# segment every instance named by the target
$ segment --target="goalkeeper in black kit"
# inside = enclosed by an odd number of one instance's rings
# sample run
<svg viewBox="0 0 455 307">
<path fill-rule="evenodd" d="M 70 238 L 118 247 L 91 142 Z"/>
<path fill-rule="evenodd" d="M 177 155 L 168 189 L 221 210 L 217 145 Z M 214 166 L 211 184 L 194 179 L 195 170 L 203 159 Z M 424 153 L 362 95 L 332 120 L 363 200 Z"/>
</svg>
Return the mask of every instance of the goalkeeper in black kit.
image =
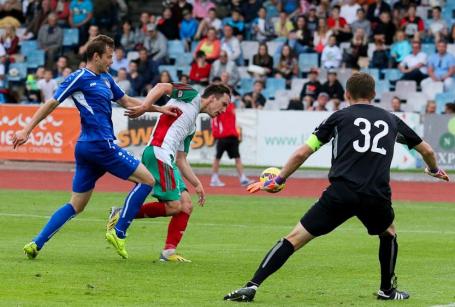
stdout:
<svg viewBox="0 0 455 307">
<path fill-rule="evenodd" d="M 253 300 L 258 288 L 268 277 L 279 269 L 293 253 L 315 238 L 329 233 L 355 215 L 367 229 L 369 234 L 379 236 L 379 257 L 381 277 L 377 298 L 384 300 L 404 300 L 410 297 L 408 293 L 397 289 L 395 270 L 398 251 L 397 237 L 394 225 L 394 211 L 391 204 L 390 169 L 395 141 L 402 143 L 419 152 L 427 165 L 425 172 L 430 175 L 449 182 L 447 174 L 438 167 L 433 149 L 399 118 L 388 111 L 370 105 L 375 96 L 375 81 L 370 75 L 363 73 L 356 73 L 347 80 L 345 97 L 351 106 L 334 113 L 318 126 L 304 145 L 297 149 L 289 159 L 278 176 L 265 182 L 257 182 L 250 185 L 247 190 L 252 193 L 259 191 L 279 191 L 287 178 L 293 173 L 316 151 L 322 146 L 332 140 L 332 164 L 329 174 L 330 185 L 322 194 L 320 198 L 307 212 L 287 236 L 279 240 L 267 254 L 252 278 L 245 286 L 226 295 L 224 300 L 249 302 Z"/>
</svg>

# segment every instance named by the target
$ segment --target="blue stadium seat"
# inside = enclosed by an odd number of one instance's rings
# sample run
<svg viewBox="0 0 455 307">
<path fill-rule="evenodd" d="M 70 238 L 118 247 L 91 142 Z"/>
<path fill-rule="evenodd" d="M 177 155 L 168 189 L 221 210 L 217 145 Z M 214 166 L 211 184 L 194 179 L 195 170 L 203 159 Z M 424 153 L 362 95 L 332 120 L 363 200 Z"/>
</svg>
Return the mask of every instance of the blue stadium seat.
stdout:
<svg viewBox="0 0 455 307">
<path fill-rule="evenodd" d="M 193 55 L 190 53 L 184 53 L 180 55 L 176 58 L 175 66 L 179 67 L 183 66 L 187 66 L 191 65 L 191 64 L 193 60 Z"/>
<path fill-rule="evenodd" d="M 10 63 L 8 75 L 7 77 L 8 81 L 22 81 L 26 79 L 27 75 L 27 68 L 26 63 L 12 63 L 11 65 Z M 11 75 L 12 72 L 17 72 L 17 75 Z"/>
<path fill-rule="evenodd" d="M 26 41 L 22 41 L 20 45 L 21 45 L 21 52 L 23 55 L 27 55 L 30 52 L 38 49 L 38 42 L 35 40 L 24 40 Z"/>
<path fill-rule="evenodd" d="M 273 93 L 278 90 L 285 90 L 286 86 L 286 82 L 284 78 L 267 78 L 266 83 L 266 88 L 267 90 L 271 90 Z M 273 95 L 272 97 L 274 97 Z"/>
<path fill-rule="evenodd" d="M 375 92 L 376 90 L 376 95 L 375 99 L 380 99 L 383 93 L 388 92 L 389 90 L 389 82 L 386 80 L 377 80 L 375 84 L 376 85 Z"/>
<path fill-rule="evenodd" d="M 298 63 L 299 69 L 300 71 L 305 72 L 309 71 L 310 69 L 314 67 L 318 67 L 318 54 L 314 53 L 303 53 L 299 55 Z"/>
<path fill-rule="evenodd" d="M 428 56 L 433 54 L 437 51 L 436 50 L 435 44 L 429 43 L 425 43 L 427 44 L 422 44 L 422 52 L 426 53 Z"/>
<path fill-rule="evenodd" d="M 198 44 L 199 44 L 199 41 L 192 41 L 191 44 L 191 53 L 194 53 Z"/>
<path fill-rule="evenodd" d="M 247 93 L 252 91 L 254 82 L 254 79 L 252 78 L 241 78 L 238 86 L 238 90 L 241 95 L 243 95 Z"/>
<path fill-rule="evenodd" d="M 370 75 L 374 78 L 376 82 L 378 82 L 380 78 L 379 69 L 375 68 L 362 68 L 361 71 L 366 73 Z"/>
<path fill-rule="evenodd" d="M 454 102 L 455 100 L 455 93 L 451 92 L 443 92 L 445 93 L 440 93 L 436 94 L 436 99 L 435 97 L 437 109 L 436 107 L 436 112 L 440 114 L 443 113 L 443 112 L 445 108 L 445 104 L 450 102 Z"/>
<path fill-rule="evenodd" d="M 168 50 L 168 54 L 170 58 L 172 58 L 177 59 L 180 55 L 184 53 L 185 51 L 184 43 L 182 41 L 178 40 L 169 40 L 167 44 Z"/>
<path fill-rule="evenodd" d="M 159 71 L 160 73 L 164 71 L 168 71 L 170 75 L 173 82 L 178 81 L 177 69 L 176 66 L 170 65 L 160 65 L 159 67 Z"/>
<path fill-rule="evenodd" d="M 397 69 L 383 69 L 382 72 L 384 75 L 384 79 L 389 81 L 393 81 L 397 80 L 401 78 L 403 74 Z"/>
<path fill-rule="evenodd" d="M 35 69 L 45 64 L 45 52 L 42 50 L 37 49 L 39 50 L 30 51 L 30 52 L 26 54 L 26 63 L 28 68 Z"/>
<path fill-rule="evenodd" d="M 63 46 L 68 47 L 77 45 L 79 41 L 79 30 L 76 28 L 67 28 L 63 29 Z"/>
<path fill-rule="evenodd" d="M 182 72 L 180 73 L 182 74 L 189 75 L 191 68 L 191 66 L 189 65 L 184 65 L 186 66 L 182 66 L 178 67 L 178 71 Z"/>
</svg>

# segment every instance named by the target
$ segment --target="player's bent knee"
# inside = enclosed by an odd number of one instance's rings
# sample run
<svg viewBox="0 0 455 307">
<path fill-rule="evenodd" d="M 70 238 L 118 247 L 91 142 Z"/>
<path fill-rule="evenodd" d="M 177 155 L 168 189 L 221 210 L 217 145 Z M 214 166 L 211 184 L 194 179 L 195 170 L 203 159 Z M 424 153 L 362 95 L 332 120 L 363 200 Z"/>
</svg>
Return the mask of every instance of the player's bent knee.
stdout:
<svg viewBox="0 0 455 307">
<path fill-rule="evenodd" d="M 294 247 L 295 251 L 299 249 L 305 245 L 315 237 L 309 233 L 301 224 L 302 223 L 298 223 L 295 227 L 292 232 L 285 237 Z"/>
<path fill-rule="evenodd" d="M 393 224 L 389 226 L 384 232 L 379 235 L 381 237 L 394 237 L 396 236 L 396 232 L 395 227 Z"/>
<path fill-rule="evenodd" d="M 171 216 L 175 215 L 181 212 L 182 210 L 182 203 L 179 201 L 169 201 L 167 202 L 166 203 L 166 215 Z"/>
</svg>

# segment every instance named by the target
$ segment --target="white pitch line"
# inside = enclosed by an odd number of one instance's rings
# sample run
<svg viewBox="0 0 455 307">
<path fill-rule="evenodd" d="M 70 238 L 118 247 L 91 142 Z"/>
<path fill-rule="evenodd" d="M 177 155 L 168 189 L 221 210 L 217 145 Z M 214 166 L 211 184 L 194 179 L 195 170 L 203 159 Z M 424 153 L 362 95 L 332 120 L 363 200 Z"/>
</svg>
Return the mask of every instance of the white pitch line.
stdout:
<svg viewBox="0 0 455 307">
<path fill-rule="evenodd" d="M 257 225 L 233 224 L 213 223 L 201 223 L 195 222 L 191 224 L 191 227 L 200 226 L 207 227 L 226 227 L 249 228 L 266 228 L 271 229 L 273 228 L 287 230 L 289 231 L 292 230 L 293 225 L 267 225 L 263 224 Z M 427 230 L 412 230 L 398 229 L 397 233 L 413 233 L 430 234 L 451 235 L 455 235 L 455 231 Z M 28 214 L 6 213 L 0 213 L 0 217 L 4 216 L 5 217 L 28 218 L 34 218 L 49 219 L 51 216 L 41 215 Z M 107 219 L 89 218 L 77 218 L 72 221 L 91 222 L 107 222 Z M 358 228 L 343 227 L 336 230 L 336 231 L 341 232 L 359 232 Z M 168 221 L 154 219 L 153 223 L 158 224 L 168 224 Z"/>
<path fill-rule="evenodd" d="M 450 303 L 445 305 L 435 305 L 429 307 L 455 307 L 455 301 L 454 303 Z"/>
</svg>

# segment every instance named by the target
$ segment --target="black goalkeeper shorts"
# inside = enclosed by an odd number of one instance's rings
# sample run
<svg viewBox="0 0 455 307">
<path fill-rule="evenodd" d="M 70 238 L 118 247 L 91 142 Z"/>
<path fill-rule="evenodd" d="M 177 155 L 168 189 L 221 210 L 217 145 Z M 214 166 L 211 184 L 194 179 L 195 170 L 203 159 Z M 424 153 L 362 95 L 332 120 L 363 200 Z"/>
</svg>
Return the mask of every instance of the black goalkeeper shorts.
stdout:
<svg viewBox="0 0 455 307">
<path fill-rule="evenodd" d="M 364 225 L 367 229 L 370 235 L 377 235 L 383 233 L 392 223 L 394 219 L 394 211 L 389 200 L 370 196 L 352 191 L 344 182 L 334 182 L 325 190 L 320 198 L 307 212 L 301 220 L 301 223 L 308 232 L 314 236 L 320 236 L 329 233 L 350 218 L 356 216 Z"/>
<path fill-rule="evenodd" d="M 216 159 L 221 159 L 222 156 L 225 151 L 227 151 L 228 157 L 231 159 L 235 159 L 240 157 L 239 148 L 239 141 L 237 137 L 225 137 L 227 138 L 223 138 L 217 139 L 216 152 Z"/>
</svg>

